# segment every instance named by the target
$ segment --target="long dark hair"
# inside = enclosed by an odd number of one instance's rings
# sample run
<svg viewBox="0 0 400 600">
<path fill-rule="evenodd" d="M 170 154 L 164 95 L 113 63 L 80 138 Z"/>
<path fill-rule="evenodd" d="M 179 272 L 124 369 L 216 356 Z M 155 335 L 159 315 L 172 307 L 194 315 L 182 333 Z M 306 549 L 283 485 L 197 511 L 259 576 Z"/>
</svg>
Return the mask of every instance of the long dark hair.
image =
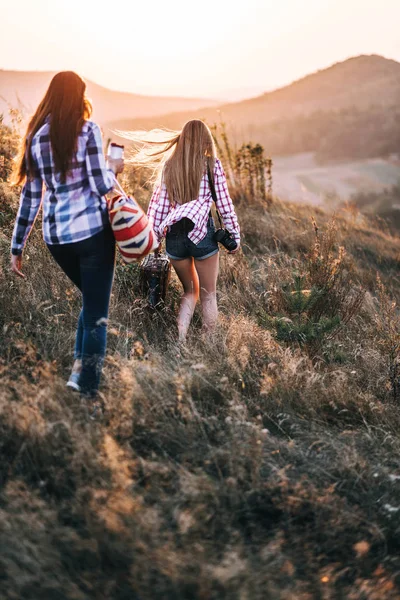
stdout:
<svg viewBox="0 0 400 600">
<path fill-rule="evenodd" d="M 80 76 L 71 71 L 59 72 L 54 76 L 44 97 L 30 121 L 25 135 L 22 142 L 14 173 L 13 182 L 16 186 L 24 183 L 25 179 L 33 177 L 33 168 L 31 150 L 32 139 L 36 133 L 42 126 L 49 115 L 50 117 L 50 140 L 56 172 L 60 175 L 61 181 L 65 183 L 67 173 L 71 166 L 74 155 L 77 149 L 77 139 L 85 120 L 90 117 L 92 110 L 91 104 L 85 95 L 86 84 Z"/>
</svg>

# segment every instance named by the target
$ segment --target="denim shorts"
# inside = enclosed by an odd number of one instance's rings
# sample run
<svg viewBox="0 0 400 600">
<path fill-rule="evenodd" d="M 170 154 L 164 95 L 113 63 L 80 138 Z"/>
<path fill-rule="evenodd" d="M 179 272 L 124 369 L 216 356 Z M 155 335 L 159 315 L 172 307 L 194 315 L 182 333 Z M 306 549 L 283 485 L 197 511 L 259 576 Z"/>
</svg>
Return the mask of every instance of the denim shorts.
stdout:
<svg viewBox="0 0 400 600">
<path fill-rule="evenodd" d="M 213 218 L 209 217 L 207 224 L 207 234 L 198 244 L 194 244 L 188 237 L 188 233 L 194 226 L 192 222 L 187 219 L 183 219 L 172 226 L 166 236 L 166 252 L 169 258 L 175 260 L 183 260 L 192 257 L 197 260 L 203 260 L 212 256 L 219 251 L 218 244 L 214 239 L 215 229 Z M 188 226 L 187 221 L 191 224 Z"/>
</svg>

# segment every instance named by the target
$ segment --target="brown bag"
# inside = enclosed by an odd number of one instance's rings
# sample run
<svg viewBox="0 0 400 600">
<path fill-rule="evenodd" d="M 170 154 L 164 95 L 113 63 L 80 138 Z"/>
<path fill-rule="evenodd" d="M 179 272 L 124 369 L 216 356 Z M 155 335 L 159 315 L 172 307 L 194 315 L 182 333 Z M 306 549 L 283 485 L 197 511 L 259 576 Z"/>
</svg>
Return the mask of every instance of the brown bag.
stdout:
<svg viewBox="0 0 400 600">
<path fill-rule="evenodd" d="M 147 297 L 149 306 L 154 309 L 160 307 L 165 301 L 171 270 L 171 266 L 170 261 L 166 254 L 154 252 L 144 258 L 140 265 L 140 286 L 143 294 Z"/>
</svg>

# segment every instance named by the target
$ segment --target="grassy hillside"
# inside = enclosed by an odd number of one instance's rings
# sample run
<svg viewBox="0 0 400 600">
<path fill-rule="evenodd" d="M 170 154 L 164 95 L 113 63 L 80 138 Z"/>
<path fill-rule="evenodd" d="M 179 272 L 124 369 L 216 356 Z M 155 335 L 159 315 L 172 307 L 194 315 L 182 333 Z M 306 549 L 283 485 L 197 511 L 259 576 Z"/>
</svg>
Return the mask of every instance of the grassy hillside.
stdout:
<svg viewBox="0 0 400 600">
<path fill-rule="evenodd" d="M 18 199 L 5 182 L 0 183 L 2 210 L 0 218 L 0 570 L 1 598 L 30 600 L 147 599 L 309 600 L 313 599 L 396 600 L 400 595 L 399 498 L 400 419 L 398 379 L 400 320 L 390 298 L 399 298 L 400 239 L 353 212 L 340 212 L 334 225 L 322 210 L 274 201 L 268 207 L 254 199 L 250 202 L 232 188 L 244 237 L 243 253 L 237 257 L 222 255 L 219 288 L 220 324 L 212 340 L 201 337 L 201 317 L 197 314 L 186 353 L 177 353 L 174 321 L 180 289 L 173 278 L 166 307 L 157 314 L 150 314 L 138 292 L 138 269 L 118 264 L 112 302 L 109 343 L 104 385 L 105 414 L 102 421 L 91 421 L 78 397 L 65 388 L 79 303 L 77 294 L 44 249 L 38 222 L 25 253 L 26 281 L 15 279 L 8 271 L 10 233 Z M 8 131 L 1 128 L 0 156 L 13 142 Z M 138 194 L 145 202 L 149 192 L 143 189 Z"/>
<path fill-rule="evenodd" d="M 232 136 L 239 142 L 255 139 L 264 145 L 272 155 L 282 155 L 306 152 L 316 152 L 320 160 L 359 158 L 382 156 L 398 151 L 400 142 L 399 133 L 400 113 L 400 63 L 377 56 L 359 56 L 334 65 L 326 69 L 310 75 L 288 86 L 250 100 L 175 114 L 130 120 L 118 119 L 112 126 L 124 130 L 162 126 L 174 129 L 181 127 L 188 119 L 195 117 L 205 119 L 211 124 L 220 120 L 221 116 L 228 126 Z"/>
<path fill-rule="evenodd" d="M 102 125 L 119 117 L 129 119 L 141 117 L 147 117 L 168 112 L 188 110 L 195 110 L 203 106 L 209 106 L 215 103 L 204 99 L 169 97 L 156 97 L 114 91 L 87 80 L 87 95 L 92 99 L 94 107 L 94 118 Z M 42 98 L 55 72 L 29 72 L 0 70 L 0 112 L 7 116 L 9 107 L 20 108 L 24 115 L 29 115 L 34 111 Z"/>
</svg>

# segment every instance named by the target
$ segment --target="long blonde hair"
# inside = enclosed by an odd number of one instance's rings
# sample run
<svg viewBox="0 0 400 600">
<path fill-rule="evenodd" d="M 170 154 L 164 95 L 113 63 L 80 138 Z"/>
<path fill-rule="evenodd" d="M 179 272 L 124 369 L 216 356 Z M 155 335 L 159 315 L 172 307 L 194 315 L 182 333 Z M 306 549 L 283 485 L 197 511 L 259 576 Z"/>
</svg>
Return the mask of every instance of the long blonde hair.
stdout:
<svg viewBox="0 0 400 600">
<path fill-rule="evenodd" d="M 132 161 L 136 166 L 144 165 L 153 167 L 158 174 L 162 174 L 162 179 L 166 186 L 171 204 L 183 204 L 198 198 L 201 180 L 207 167 L 209 167 L 213 175 L 216 156 L 215 144 L 210 129 L 202 120 L 190 120 L 184 126 L 181 132 L 154 130 L 148 133 L 140 132 L 123 132 L 123 136 L 139 144 L 139 148 L 133 156 Z M 161 145 L 161 149 L 154 152 L 150 149 Z"/>
</svg>

